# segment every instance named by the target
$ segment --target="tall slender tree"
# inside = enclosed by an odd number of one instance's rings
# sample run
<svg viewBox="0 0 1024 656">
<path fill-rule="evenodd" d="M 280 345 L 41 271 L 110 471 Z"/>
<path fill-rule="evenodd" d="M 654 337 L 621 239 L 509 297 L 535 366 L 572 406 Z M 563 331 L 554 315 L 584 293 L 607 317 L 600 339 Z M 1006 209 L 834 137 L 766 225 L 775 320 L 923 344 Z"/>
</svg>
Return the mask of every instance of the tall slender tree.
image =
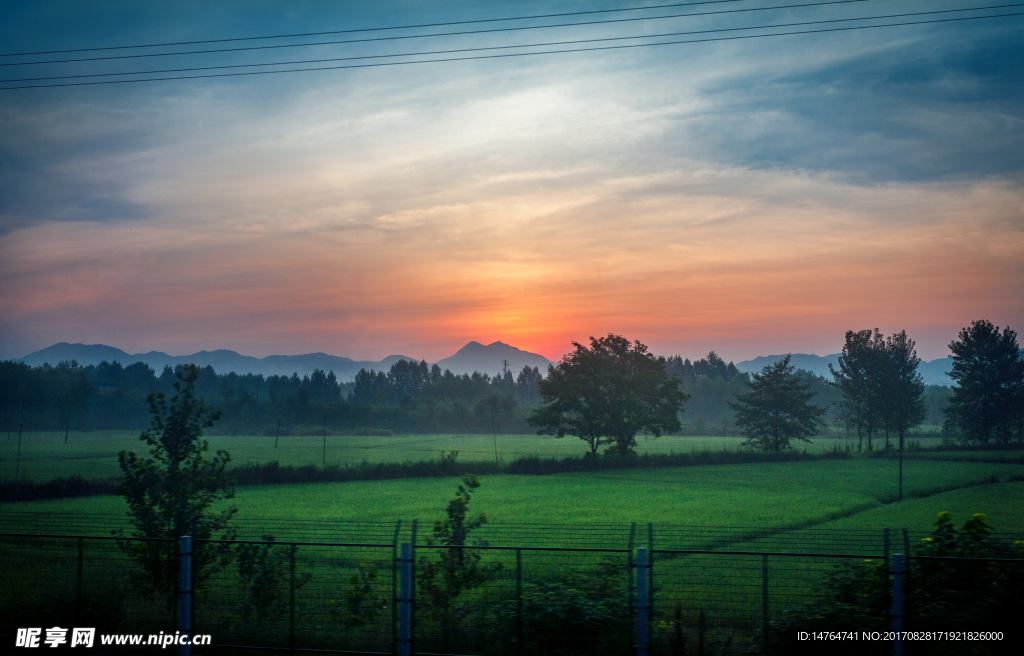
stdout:
<svg viewBox="0 0 1024 656">
<path fill-rule="evenodd" d="M 737 397 L 736 403 L 729 403 L 736 413 L 735 420 L 746 440 L 743 445 L 768 451 L 779 452 L 788 448 L 792 439 L 810 442 L 810 437 L 817 433 L 826 410 L 810 403 L 815 394 L 794 370 L 788 355 L 776 363 L 763 368 L 761 372 L 752 374 L 749 393 Z"/>
<path fill-rule="evenodd" d="M 917 356 L 914 341 L 908 337 L 904 330 L 886 339 L 882 372 L 882 387 L 885 391 L 883 408 L 884 422 L 886 427 L 896 432 L 898 438 L 899 460 L 899 499 L 903 498 L 903 457 L 905 437 L 908 431 L 922 422 L 927 414 L 923 398 L 924 386 L 921 375 L 917 371 L 920 360 Z"/>
<path fill-rule="evenodd" d="M 1016 332 L 1007 327 L 1002 331 L 987 320 L 978 320 L 960 331 L 958 340 L 949 344 L 953 361 L 950 375 L 956 383 L 946 409 L 946 427 L 959 433 L 964 441 L 986 443 L 994 437 L 1003 445 L 1008 444 L 1013 433 L 1020 432 L 1020 397 L 1024 388 L 1024 361 L 1018 345 Z"/>
<path fill-rule="evenodd" d="M 235 483 L 225 472 L 230 455 L 219 449 L 211 460 L 205 458 L 210 445 L 202 438 L 204 429 L 212 426 L 222 413 L 207 406 L 196 395 L 196 382 L 201 370 L 193 364 L 176 371 L 175 394 L 168 403 L 163 392 L 152 392 L 148 398 L 152 418 L 151 426 L 139 436 L 149 447 L 149 458 L 122 450 L 117 457 L 124 477 L 114 492 L 124 497 L 128 506 L 128 519 L 134 530 L 129 537 L 170 539 L 166 541 L 126 541 L 119 543 L 122 550 L 137 560 L 148 575 L 150 585 L 168 595 L 170 605 L 177 575 L 177 539 L 186 534 L 205 541 L 214 538 L 231 539 L 237 534 L 229 523 L 237 510 L 235 506 L 213 510 L 219 501 L 234 497 Z M 194 571 L 198 582 L 232 561 L 234 554 L 229 545 L 210 543 L 195 556 Z"/>
<path fill-rule="evenodd" d="M 839 371 L 829 364 L 830 371 L 834 379 L 834 384 L 842 391 L 843 399 L 840 408 L 845 420 L 856 427 L 858 439 L 858 452 L 862 451 L 864 433 L 869 424 L 870 379 L 872 330 L 854 331 L 846 331 L 844 346 L 838 360 Z"/>
</svg>

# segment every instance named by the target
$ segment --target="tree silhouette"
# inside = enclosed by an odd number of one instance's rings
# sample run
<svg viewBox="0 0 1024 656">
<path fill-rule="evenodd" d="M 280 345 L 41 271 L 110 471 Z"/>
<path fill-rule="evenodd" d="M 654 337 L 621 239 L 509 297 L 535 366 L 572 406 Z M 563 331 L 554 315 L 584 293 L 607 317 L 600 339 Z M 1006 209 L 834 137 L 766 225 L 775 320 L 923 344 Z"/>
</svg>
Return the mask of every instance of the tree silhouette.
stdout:
<svg viewBox="0 0 1024 656">
<path fill-rule="evenodd" d="M 150 446 L 149 458 L 121 450 L 118 459 L 124 478 L 116 490 L 127 501 L 129 521 L 135 529 L 131 537 L 171 539 L 167 541 L 123 541 L 120 548 L 139 562 L 153 587 L 169 595 L 173 594 L 177 570 L 177 539 L 186 534 L 200 540 L 209 540 L 218 533 L 225 539 L 234 537 L 228 523 L 237 510 L 233 507 L 216 512 L 210 509 L 216 502 L 234 496 L 234 483 L 224 472 L 230 457 L 226 451 L 218 451 L 212 461 L 203 457 L 210 445 L 202 438 L 202 428 L 212 427 L 222 412 L 210 408 L 195 396 L 195 383 L 201 371 L 193 364 L 176 372 L 175 395 L 168 404 L 162 392 L 152 392 L 148 398 L 152 418 L 151 426 L 139 436 Z M 195 553 L 193 569 L 199 582 L 235 557 L 226 545 L 208 544 Z"/>
<path fill-rule="evenodd" d="M 986 443 L 994 436 L 1003 446 L 1008 443 L 1015 427 L 1020 440 L 1021 436 L 1020 425 L 1021 397 L 1024 392 L 1024 360 L 1018 346 L 1016 333 L 1008 327 L 1002 331 L 987 320 L 978 320 L 960 331 L 958 340 L 949 345 L 953 359 L 951 375 L 956 384 L 946 410 L 946 426 L 960 433 L 964 441 Z"/>
<path fill-rule="evenodd" d="M 815 394 L 809 390 L 810 385 L 802 383 L 799 375 L 795 374 L 788 355 L 774 364 L 764 367 L 761 372 L 752 374 L 749 392 L 738 397 L 735 403 L 729 403 L 736 413 L 736 422 L 746 439 L 744 445 L 768 451 L 779 452 L 789 447 L 792 439 L 810 442 L 809 437 L 817 432 L 825 410 L 809 403 Z"/>
<path fill-rule="evenodd" d="M 678 415 L 688 396 L 679 389 L 678 378 L 668 375 L 664 358 L 653 356 L 640 341 L 631 342 L 621 336 L 610 334 L 599 339 L 590 338 L 590 348 L 573 341 L 574 351 L 564 356 L 557 365 L 549 367 L 548 375 L 537 383 L 543 404 L 533 412 L 527 421 L 538 428 L 538 434 L 551 434 L 560 438 L 571 434 L 587 443 L 592 454 L 596 454 L 601 445 L 609 444 L 614 452 L 624 456 L 636 446 L 635 435 L 643 429 L 655 436 L 681 429 Z"/>
</svg>

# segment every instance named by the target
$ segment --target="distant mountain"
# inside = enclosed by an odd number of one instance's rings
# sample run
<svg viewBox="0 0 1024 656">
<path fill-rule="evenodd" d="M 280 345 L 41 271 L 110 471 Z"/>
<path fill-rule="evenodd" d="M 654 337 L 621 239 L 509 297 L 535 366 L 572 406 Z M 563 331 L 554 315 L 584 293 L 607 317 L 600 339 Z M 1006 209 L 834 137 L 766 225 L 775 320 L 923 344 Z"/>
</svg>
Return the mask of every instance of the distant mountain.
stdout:
<svg viewBox="0 0 1024 656">
<path fill-rule="evenodd" d="M 232 350 L 201 351 L 190 355 L 173 356 L 157 351 L 140 354 L 130 354 L 120 349 L 100 344 L 89 345 L 61 342 L 21 358 L 27 365 L 37 366 L 47 363 L 54 365 L 61 361 L 75 360 L 84 366 L 116 361 L 126 365 L 136 362 L 145 362 L 159 375 L 165 366 L 192 363 L 202 366 L 212 366 L 217 373 L 235 372 L 240 374 L 289 375 L 307 375 L 315 369 L 334 372 L 340 381 L 351 381 L 361 368 L 387 371 L 398 360 L 418 360 L 405 355 L 391 355 L 380 361 L 356 361 L 349 358 L 317 353 L 290 356 L 273 355 L 262 358 L 242 355 Z M 486 346 L 472 340 L 453 355 L 437 362 L 442 370 L 449 369 L 456 374 L 479 372 L 493 375 L 501 371 L 503 360 L 509 361 L 509 368 L 516 375 L 524 366 L 537 367 L 544 374 L 548 365 L 554 363 L 541 355 L 525 351 L 498 341 Z M 791 354 L 791 363 L 797 367 L 830 378 L 829 363 L 837 367 L 839 354 L 821 356 L 810 354 Z M 919 370 L 926 385 L 952 385 L 948 374 L 952 362 L 951 358 L 943 358 L 920 363 Z M 736 363 L 741 372 L 755 372 L 782 359 L 785 355 L 770 355 Z"/>
<path fill-rule="evenodd" d="M 791 365 L 831 379 L 831 374 L 828 368 L 829 363 L 838 369 L 838 359 L 840 354 L 821 356 L 810 354 L 791 354 Z M 952 385 L 952 380 L 948 375 L 952 362 L 952 358 L 941 358 L 929 362 L 921 361 L 918 371 L 922 376 L 923 382 L 928 385 Z M 751 360 L 736 363 L 736 367 L 742 372 L 758 372 L 765 366 L 771 365 L 782 359 L 785 355 L 758 356 Z"/>
<path fill-rule="evenodd" d="M 235 372 L 239 374 L 288 375 L 307 375 L 315 369 L 334 372 L 340 381 L 351 381 L 360 369 L 389 370 L 394 363 L 402 359 L 415 361 L 419 359 L 403 355 L 390 355 L 380 361 L 357 361 L 349 358 L 320 353 L 289 356 L 285 355 L 273 355 L 262 358 L 242 355 L 230 350 L 201 351 L 190 355 L 174 356 L 158 351 L 130 354 L 120 349 L 104 345 L 71 344 L 62 342 L 20 358 L 28 365 L 37 366 L 47 363 L 54 365 L 61 361 L 77 360 L 82 366 L 97 365 L 102 361 L 117 362 L 126 365 L 136 362 L 144 362 L 160 374 L 165 366 L 193 363 L 202 367 L 212 366 L 217 373 Z M 510 369 L 516 374 L 526 365 L 539 368 L 543 373 L 550 362 L 544 356 L 524 351 L 501 342 L 495 342 L 487 346 L 471 341 L 451 357 L 438 361 L 442 369 L 450 369 L 457 374 L 479 372 L 493 375 L 502 370 L 502 360 L 508 360 Z"/>
<path fill-rule="evenodd" d="M 925 384 L 950 386 L 954 383 L 948 374 L 952 368 L 952 358 L 942 358 L 927 362 L 923 361 L 919 364 L 918 370 Z"/>
<path fill-rule="evenodd" d="M 821 356 L 810 354 L 791 354 L 791 364 L 797 368 L 806 370 L 821 376 L 831 377 L 828 364 L 838 367 L 838 360 L 839 354 Z M 784 355 L 759 356 L 751 360 L 735 363 L 739 371 L 748 373 L 759 372 L 763 367 L 772 365 L 785 357 Z"/>
<path fill-rule="evenodd" d="M 100 344 L 93 345 L 75 344 L 61 342 L 26 356 L 20 360 L 31 366 L 39 366 L 46 363 L 54 365 L 62 361 L 75 360 L 84 366 L 91 364 L 98 364 L 103 361 L 113 362 L 117 361 L 125 365 L 141 360 L 143 356 L 133 356 L 120 349 Z M 159 374 L 162 368 L 156 372 Z"/>
<path fill-rule="evenodd" d="M 485 346 L 475 341 L 471 341 L 451 356 L 437 362 L 442 370 L 449 369 L 455 374 L 471 373 L 477 371 L 493 375 L 502 371 L 503 361 L 507 359 L 509 368 L 516 376 L 525 366 L 536 367 L 544 374 L 552 361 L 541 355 L 524 351 L 498 341 Z"/>
<path fill-rule="evenodd" d="M 263 358 L 242 355 L 230 350 L 201 351 L 190 355 L 173 356 L 157 351 L 135 354 L 130 354 L 120 349 L 104 345 L 71 344 L 62 342 L 20 358 L 28 365 L 37 366 L 47 363 L 54 365 L 61 361 L 75 360 L 84 366 L 97 365 L 102 361 L 117 362 L 126 365 L 136 362 L 144 362 L 160 374 L 165 366 L 193 363 L 203 367 L 212 366 L 217 373 L 235 372 L 240 374 L 289 375 L 296 373 L 301 376 L 309 374 L 315 369 L 334 372 L 341 381 L 350 381 L 361 368 L 374 369 L 389 369 L 394 362 L 401 359 L 414 360 L 409 356 L 392 355 L 381 361 L 355 361 L 349 358 L 319 353 L 292 356 L 274 355 Z"/>
</svg>

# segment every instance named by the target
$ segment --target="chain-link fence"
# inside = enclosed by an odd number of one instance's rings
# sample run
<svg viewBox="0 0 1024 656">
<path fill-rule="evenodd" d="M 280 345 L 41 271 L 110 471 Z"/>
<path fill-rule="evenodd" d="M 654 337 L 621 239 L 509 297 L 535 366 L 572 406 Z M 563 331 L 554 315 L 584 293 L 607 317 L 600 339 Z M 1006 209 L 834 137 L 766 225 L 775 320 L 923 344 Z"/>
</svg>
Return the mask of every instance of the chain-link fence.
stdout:
<svg viewBox="0 0 1024 656">
<path fill-rule="evenodd" d="M 803 615 L 792 613 L 836 592 L 836 581 L 854 572 L 878 579 L 862 600 L 865 630 L 892 628 L 893 581 L 904 576 L 909 590 L 928 559 L 912 557 L 910 567 L 894 568 L 892 552 L 907 553 L 915 536 L 903 531 L 815 532 L 649 525 L 580 527 L 487 524 L 472 533 L 478 544 L 434 544 L 418 522 L 274 523 L 269 521 L 242 523 L 239 540 L 196 540 L 186 554 L 192 576 L 181 580 L 183 548 L 178 542 L 111 536 L 112 524 L 94 521 L 92 535 L 59 535 L 60 521 L 38 517 L 33 531 L 0 533 L 0 633 L 13 637 L 16 629 L 28 626 L 94 626 L 103 632 L 147 634 L 184 630 L 213 636 L 213 643 L 193 653 L 313 652 L 384 654 L 707 654 L 784 653 Z M 989 561 L 955 565 L 981 581 Z M 0 525 L 9 531 L 11 517 L 3 517 Z"/>
</svg>

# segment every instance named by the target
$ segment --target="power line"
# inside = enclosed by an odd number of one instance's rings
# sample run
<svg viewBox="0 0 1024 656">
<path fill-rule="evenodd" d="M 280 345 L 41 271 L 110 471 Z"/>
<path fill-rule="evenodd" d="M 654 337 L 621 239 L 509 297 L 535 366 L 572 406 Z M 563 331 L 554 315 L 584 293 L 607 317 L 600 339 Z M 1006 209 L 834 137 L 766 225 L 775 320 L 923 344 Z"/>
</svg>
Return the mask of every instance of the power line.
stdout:
<svg viewBox="0 0 1024 656">
<path fill-rule="evenodd" d="M 1024 2 L 1012 4 L 962 9 L 941 10 L 852 18 L 834 19 L 765 25 L 631 36 L 609 37 L 589 39 L 526 44 L 415 52 L 290 61 L 243 64 L 127 72 L 85 74 L 0 80 L 1 83 L 40 81 L 136 75 L 150 75 L 157 74 L 289 65 L 418 56 L 501 50 L 520 48 L 544 47 L 627 40 L 646 38 L 648 39 L 750 30 L 770 29 L 860 21 L 878 20 L 895 18 L 1008 8 L 1024 6 Z"/>
<path fill-rule="evenodd" d="M 810 3 L 680 14 L 660 16 L 627 18 L 536 26 L 527 26 L 416 35 L 377 37 L 366 39 L 353 39 L 294 44 L 283 44 L 200 50 L 165 53 L 150 53 L 69 59 L 59 59 L 28 62 L 0 62 L 0 67 L 117 60 L 204 54 L 217 54 L 229 52 L 243 52 L 329 45 L 339 45 L 415 39 L 499 33 L 506 32 L 570 27 L 696 17 L 765 11 L 871 2 L 876 0 L 824 0 L 819 2 Z"/>
<path fill-rule="evenodd" d="M 612 9 L 583 11 L 501 18 L 470 20 L 386 27 L 381 27 L 274 35 L 159 43 L 44 51 L 0 54 L 0 57 L 29 56 L 48 54 L 58 54 L 144 48 L 164 47 L 245 41 L 332 35 L 354 33 L 435 27 L 539 19 L 648 10 L 741 2 L 747 0 L 704 0 L 704 1 Z"/>
<path fill-rule="evenodd" d="M 113 80 L 5 87 L 0 87 L 0 91 L 31 88 L 46 88 L 136 83 L 143 82 L 217 78 L 318 71 L 340 70 L 433 63 L 440 63 L 507 58 L 529 56 L 627 49 L 660 46 L 739 40 L 797 35 L 850 31 L 891 27 L 946 23 L 1002 17 L 1014 17 L 1024 15 L 1023 11 L 994 15 L 937 19 L 880 25 L 837 27 L 812 30 L 803 30 L 770 34 L 744 35 L 661 42 L 657 43 L 616 45 L 523 53 L 513 53 L 399 62 L 389 62 L 269 71 L 253 71 L 185 76 L 176 76 L 135 80 Z"/>
</svg>

